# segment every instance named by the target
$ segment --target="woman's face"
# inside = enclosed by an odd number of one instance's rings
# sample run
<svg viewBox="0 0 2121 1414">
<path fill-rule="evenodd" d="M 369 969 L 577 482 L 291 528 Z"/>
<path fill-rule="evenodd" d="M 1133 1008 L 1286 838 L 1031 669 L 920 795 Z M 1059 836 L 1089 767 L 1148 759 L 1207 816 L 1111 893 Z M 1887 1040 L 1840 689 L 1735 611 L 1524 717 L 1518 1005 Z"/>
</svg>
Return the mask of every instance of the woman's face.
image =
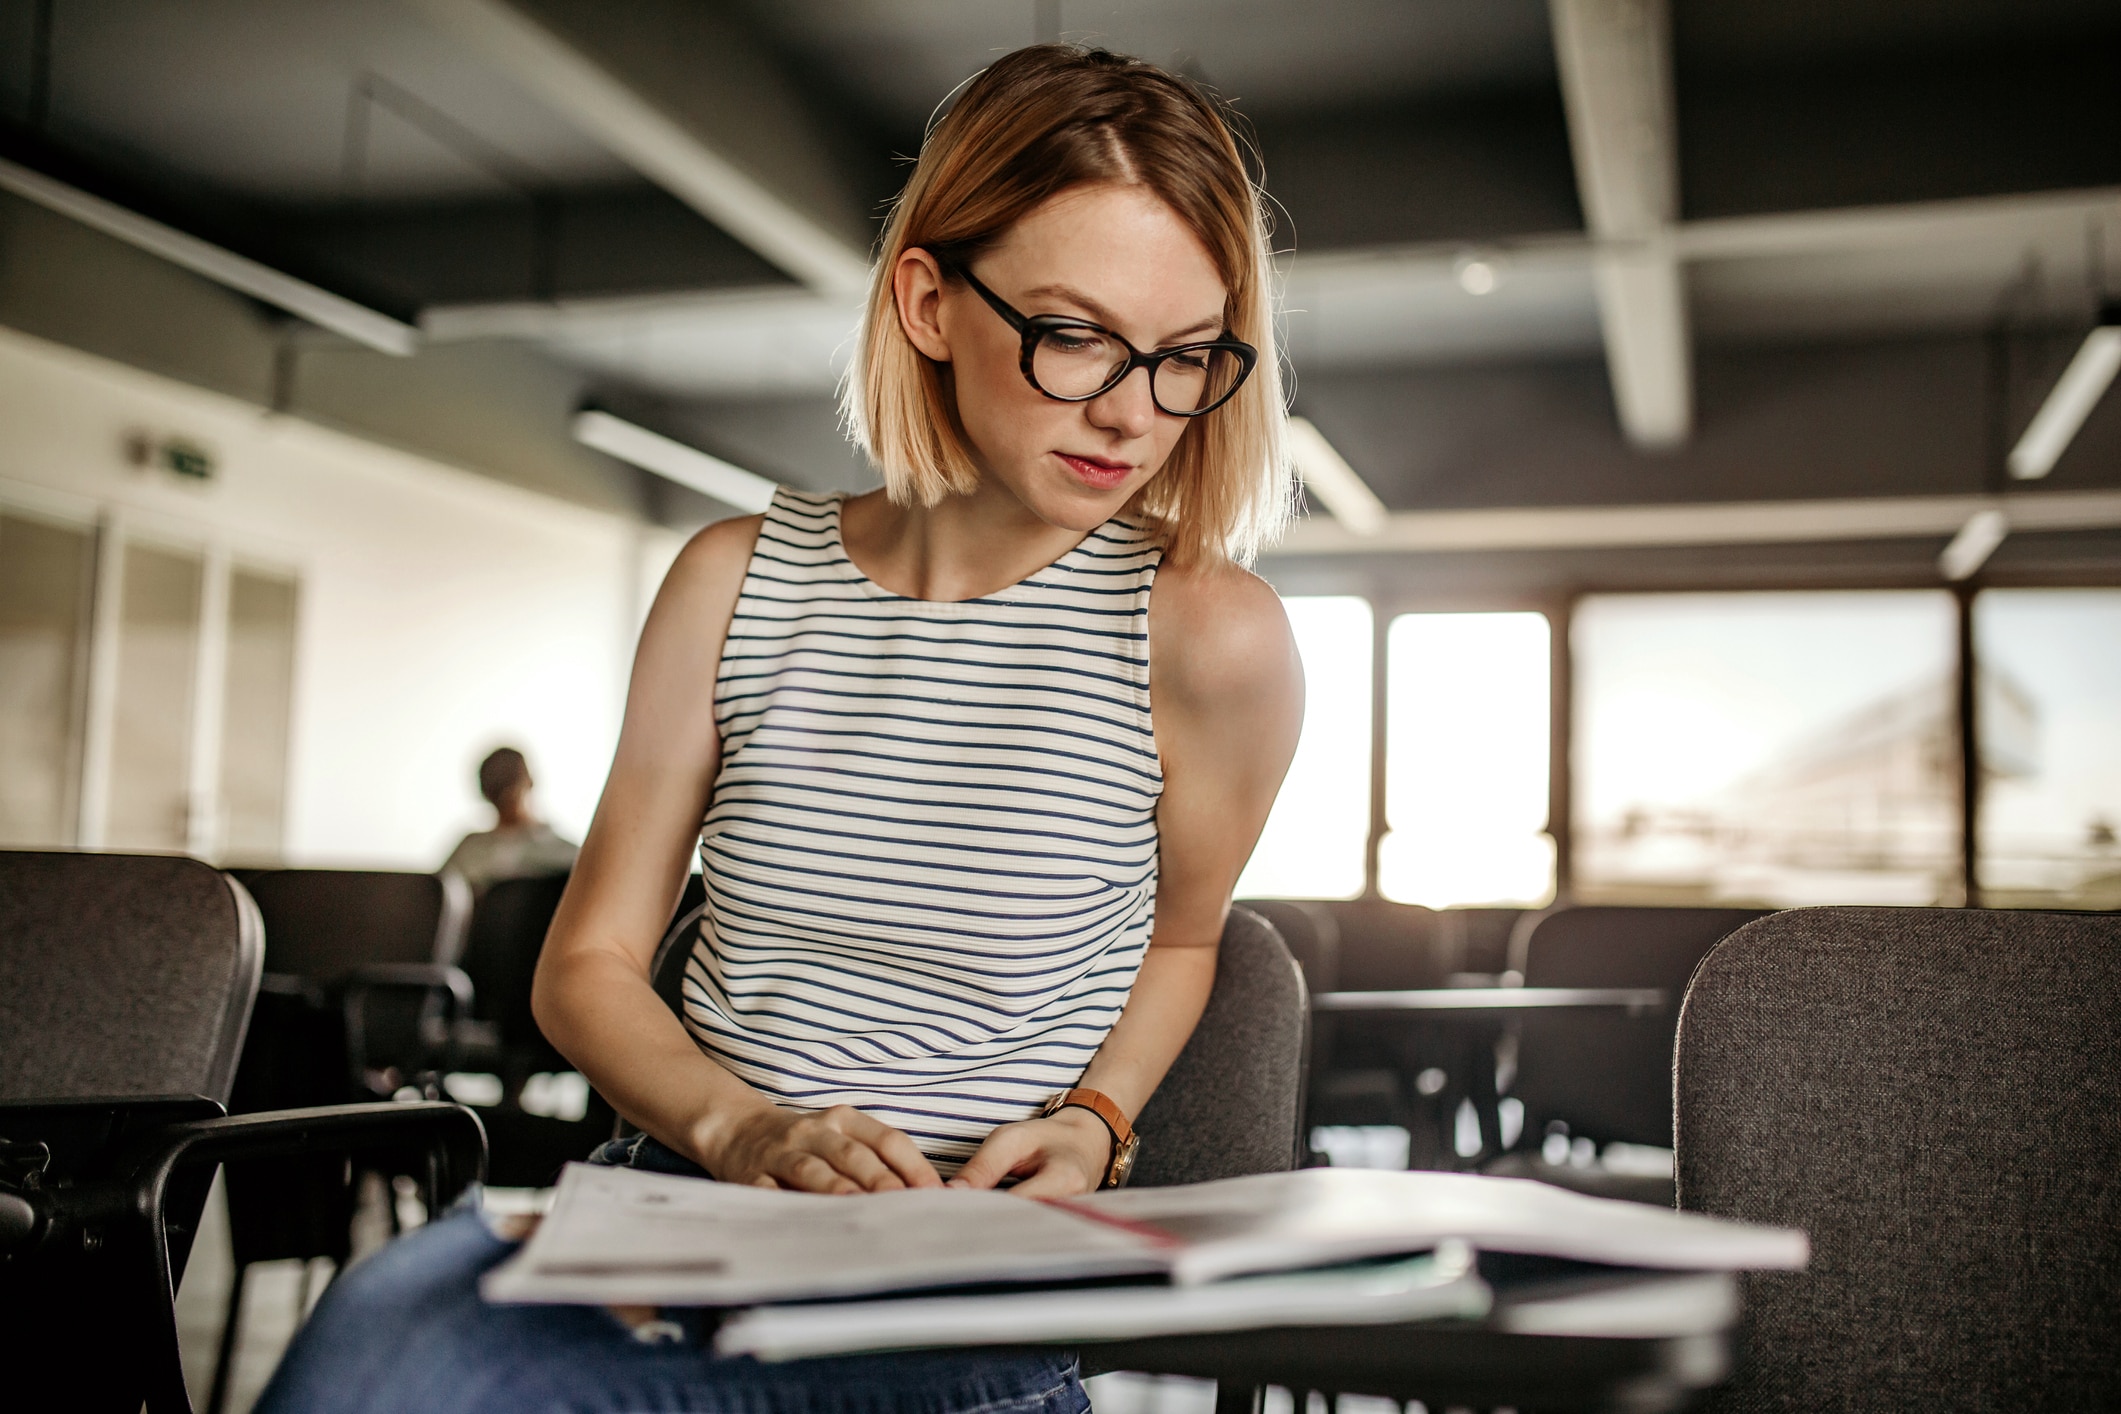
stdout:
<svg viewBox="0 0 2121 1414">
<path fill-rule="evenodd" d="M 1135 369 L 1117 386 L 1087 402 L 1065 403 L 1047 398 L 1029 384 L 1020 368 L 1021 336 L 961 280 L 934 284 L 932 256 L 914 250 L 901 263 L 898 286 L 902 322 L 918 348 L 950 366 L 961 424 L 982 472 L 1049 525 L 1087 532 L 1113 516 L 1165 463 L 1189 421 L 1157 410 L 1151 398 L 1148 369 Z M 1100 185 L 1069 189 L 1038 207 L 970 263 L 974 275 L 1022 315 L 1068 315 L 1101 324 L 1143 351 L 1214 338 L 1224 329 L 1225 286 L 1209 251 L 1173 210 L 1142 186 Z"/>
</svg>

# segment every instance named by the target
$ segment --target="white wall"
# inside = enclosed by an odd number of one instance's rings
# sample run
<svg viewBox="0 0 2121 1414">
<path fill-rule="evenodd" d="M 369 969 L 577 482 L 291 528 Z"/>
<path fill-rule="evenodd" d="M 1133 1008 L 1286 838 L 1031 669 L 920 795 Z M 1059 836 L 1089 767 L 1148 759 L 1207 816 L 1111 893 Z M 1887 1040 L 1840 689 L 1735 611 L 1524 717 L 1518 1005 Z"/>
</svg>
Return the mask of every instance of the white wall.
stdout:
<svg viewBox="0 0 2121 1414">
<path fill-rule="evenodd" d="M 578 839 L 589 820 L 615 742 L 627 669 L 646 591 L 676 548 L 672 533 L 554 500 L 0 328 L 0 499 L 85 517 L 117 511 L 132 532 L 226 545 L 240 558 L 296 569 L 302 582 L 286 845 L 289 862 L 433 868 L 460 833 L 487 818 L 471 778 L 478 759 L 495 744 L 516 743 L 530 755 L 543 811 L 562 832 Z M 192 438 L 213 451 L 218 474 L 203 487 L 126 465 L 124 441 L 133 430 Z"/>
</svg>

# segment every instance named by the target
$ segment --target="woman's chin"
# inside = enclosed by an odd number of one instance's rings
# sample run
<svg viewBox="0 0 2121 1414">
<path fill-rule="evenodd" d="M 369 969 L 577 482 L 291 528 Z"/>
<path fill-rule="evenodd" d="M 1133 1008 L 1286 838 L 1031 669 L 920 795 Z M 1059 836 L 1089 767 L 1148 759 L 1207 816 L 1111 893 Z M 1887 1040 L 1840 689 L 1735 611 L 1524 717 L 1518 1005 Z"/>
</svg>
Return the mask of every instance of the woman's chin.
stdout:
<svg viewBox="0 0 2121 1414">
<path fill-rule="evenodd" d="M 1026 499 L 1029 508 L 1042 520 L 1051 525 L 1084 534 L 1095 530 L 1120 512 L 1139 488 L 1141 477 L 1131 477 L 1114 487 L 1092 487 L 1073 477 L 1042 478 L 1033 496 Z"/>
</svg>

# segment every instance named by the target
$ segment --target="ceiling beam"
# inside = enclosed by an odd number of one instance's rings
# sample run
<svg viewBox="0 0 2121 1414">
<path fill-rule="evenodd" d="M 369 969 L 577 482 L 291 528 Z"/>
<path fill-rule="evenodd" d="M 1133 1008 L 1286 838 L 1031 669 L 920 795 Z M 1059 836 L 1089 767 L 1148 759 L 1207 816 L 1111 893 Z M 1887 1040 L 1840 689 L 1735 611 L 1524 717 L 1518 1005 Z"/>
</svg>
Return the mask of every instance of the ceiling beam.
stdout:
<svg viewBox="0 0 2121 1414">
<path fill-rule="evenodd" d="M 1671 239 L 1678 212 L 1676 138 L 1668 11 L 1664 0 L 1550 0 L 1550 12 L 1579 192 L 1595 248 L 1593 267 L 1606 353 L 1621 427 L 1634 445 L 1655 450 L 1674 447 L 1686 441 L 1693 425 L 1691 359 L 1683 273 Z"/>
<path fill-rule="evenodd" d="M 1357 534 L 1335 521 L 1313 518 L 1296 523 L 1268 555 L 1291 555 L 1730 545 L 1940 537 L 1956 535 L 1976 514 L 1999 510 L 2012 533 L 2121 528 L 2121 491 L 2017 493 L 2000 496 L 1921 496 L 1685 504 L 1410 511 L 1392 512 L 1374 534 Z"/>
<path fill-rule="evenodd" d="M 578 0 L 407 0 L 414 8 L 460 39 L 666 190 L 803 284 L 824 293 L 847 293 L 867 284 L 869 228 L 796 91 L 762 47 L 721 7 L 674 0 L 631 0 L 623 7 Z"/>
</svg>

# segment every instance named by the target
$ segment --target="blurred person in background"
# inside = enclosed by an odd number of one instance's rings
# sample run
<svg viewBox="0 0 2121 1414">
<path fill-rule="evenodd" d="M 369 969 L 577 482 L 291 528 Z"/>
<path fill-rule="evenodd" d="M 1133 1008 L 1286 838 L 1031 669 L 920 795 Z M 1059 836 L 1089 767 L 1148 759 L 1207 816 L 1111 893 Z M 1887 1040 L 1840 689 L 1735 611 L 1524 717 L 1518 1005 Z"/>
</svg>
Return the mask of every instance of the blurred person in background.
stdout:
<svg viewBox="0 0 2121 1414">
<path fill-rule="evenodd" d="M 477 768 L 480 793 L 497 813 L 494 829 L 467 834 L 452 851 L 442 868 L 460 874 L 476 893 L 482 893 L 493 884 L 508 879 L 564 874 L 572 870 L 579 848 L 559 835 L 531 810 L 531 797 L 534 783 L 523 752 L 505 745 L 491 752 Z"/>
</svg>

